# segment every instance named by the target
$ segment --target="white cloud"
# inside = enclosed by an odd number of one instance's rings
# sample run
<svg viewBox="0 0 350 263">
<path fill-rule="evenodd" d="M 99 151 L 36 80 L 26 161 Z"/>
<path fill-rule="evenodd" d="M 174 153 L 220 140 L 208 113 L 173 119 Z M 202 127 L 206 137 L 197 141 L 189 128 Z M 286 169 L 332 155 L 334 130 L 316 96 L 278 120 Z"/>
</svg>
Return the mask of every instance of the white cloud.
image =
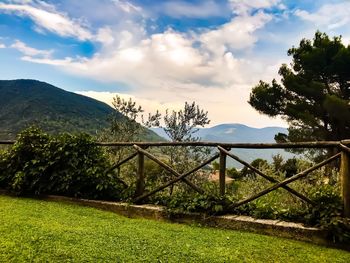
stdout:
<svg viewBox="0 0 350 263">
<path fill-rule="evenodd" d="M 350 19 L 350 1 L 343 2 L 334 4 L 326 4 L 320 7 L 317 11 L 313 12 L 307 12 L 309 11 L 299 9 L 295 11 L 295 15 L 296 15 L 305 20 L 313 23 L 319 26 L 325 26 L 329 29 L 334 29 L 339 28 L 343 26 L 348 26 Z"/>
<path fill-rule="evenodd" d="M 182 17 L 201 18 L 211 17 L 218 16 L 223 16 L 227 11 L 223 5 L 219 4 L 214 1 L 202 1 L 196 4 L 188 2 L 182 1 L 165 1 L 161 3 L 160 2 L 159 11 L 169 16 L 178 18 Z"/>
<path fill-rule="evenodd" d="M 41 50 L 33 48 L 28 46 L 24 43 L 18 40 L 16 40 L 15 43 L 10 46 L 12 48 L 16 49 L 24 54 L 24 55 L 32 57 L 34 56 L 38 56 L 46 58 L 50 57 L 53 52 L 52 50 Z"/>
<path fill-rule="evenodd" d="M 39 63 L 46 63 L 52 65 L 64 65 L 63 69 L 75 74 L 82 75 L 104 81 L 115 81 L 122 82 L 142 92 L 146 92 L 157 90 L 171 94 L 176 92 L 176 96 L 181 96 L 182 93 L 188 92 L 199 91 L 206 87 L 230 87 L 238 83 L 246 83 L 246 68 L 251 68 L 251 62 L 243 59 L 238 59 L 234 57 L 233 53 L 227 52 L 214 56 L 210 55 L 206 49 L 198 49 L 193 46 L 196 40 L 180 33 L 169 30 L 163 33 L 153 35 L 132 46 L 124 45 L 121 39 L 118 48 L 109 48 L 101 53 L 96 54 L 90 59 L 68 59 L 64 60 L 46 59 L 31 59 L 27 58 L 26 60 Z M 131 33 L 125 31 L 123 35 L 128 39 L 132 37 Z M 250 77 L 250 81 L 254 80 Z"/>
<path fill-rule="evenodd" d="M 103 26 L 97 30 L 94 40 L 102 43 L 102 48 L 90 58 L 72 57 L 57 59 L 50 57 L 51 53 L 36 53 L 34 48 L 31 53 L 22 51 L 25 55 L 22 59 L 29 62 L 45 64 L 55 66 L 71 74 L 98 80 L 102 82 L 118 82 L 130 87 L 130 91 L 123 96 L 133 96 L 152 113 L 155 109 L 178 108 L 183 106 L 184 101 L 195 101 L 209 111 L 214 124 L 231 121 L 244 123 L 257 126 L 264 126 L 267 122 L 276 125 L 282 124 L 281 120 L 269 121 L 267 117 L 256 118 L 257 114 L 247 103 L 250 89 L 260 78 L 274 77 L 276 73 L 274 60 L 260 60 L 252 56 L 242 56 L 254 46 L 258 40 L 257 31 L 265 26 L 272 19 L 272 15 L 261 11 L 249 13 L 243 13 L 236 15 L 227 23 L 210 30 L 195 32 L 183 33 L 170 29 L 148 36 L 142 22 L 126 21 L 117 25 Z M 105 93 L 90 92 L 84 94 L 107 102 L 111 101 L 113 95 Z"/>
<path fill-rule="evenodd" d="M 1 43 L 0 44 L 0 49 L 6 48 L 6 45 Z"/>
<path fill-rule="evenodd" d="M 113 36 L 113 32 L 112 32 L 111 28 L 106 26 L 107 27 L 100 28 L 98 31 L 96 38 L 96 40 L 102 43 L 107 46 L 108 45 L 112 44 L 115 40 Z"/>
<path fill-rule="evenodd" d="M 34 2 L 31 0 L 7 0 L 11 3 L 20 4 L 28 4 Z"/>
<path fill-rule="evenodd" d="M 18 15 L 23 16 L 28 16 L 33 20 L 36 25 L 39 32 L 48 31 L 64 37 L 74 37 L 80 40 L 87 40 L 93 37 L 89 30 L 84 27 L 77 21 L 72 20 L 64 14 L 59 13 L 55 11 L 53 6 L 49 5 L 44 2 L 40 2 L 42 7 L 46 7 L 50 9 L 49 11 L 39 8 L 28 5 L 8 4 L 0 3 L 0 11 L 14 12 Z"/>
<path fill-rule="evenodd" d="M 97 40 L 105 43 L 102 50 L 89 59 L 67 59 L 63 60 L 33 59 L 27 58 L 25 60 L 40 63 L 46 63 L 52 65 L 64 65 L 64 69 L 74 74 L 82 75 L 104 81 L 115 81 L 122 82 L 137 89 L 150 90 L 158 89 L 171 90 L 199 90 L 206 87 L 218 87 L 225 88 L 247 82 L 247 68 L 251 69 L 253 63 L 246 59 L 238 59 L 231 50 L 246 49 L 253 46 L 257 40 L 255 32 L 266 24 L 272 17 L 262 12 L 258 12 L 253 15 L 236 16 L 230 22 L 210 31 L 202 33 L 184 34 L 170 29 L 164 32 L 147 36 L 141 24 L 129 26 L 133 31 L 125 30 L 114 33 L 111 28 L 106 27 L 99 30 Z M 254 81 L 252 77 L 248 77 L 249 82 Z"/>
<path fill-rule="evenodd" d="M 253 46 L 257 40 L 257 38 L 255 34 L 257 30 L 261 28 L 268 22 L 272 19 L 272 16 L 261 11 L 260 11 L 253 15 L 246 15 L 238 16 L 234 17 L 231 21 L 221 26 L 217 29 L 208 31 L 208 32 L 201 35 L 200 38 L 201 42 L 213 53 L 224 53 L 228 49 L 245 49 Z"/>
<path fill-rule="evenodd" d="M 21 59 L 28 62 L 32 62 L 34 63 L 50 65 L 55 66 L 59 66 L 64 67 L 68 65 L 72 65 L 74 64 L 71 58 L 68 57 L 64 59 L 59 59 L 41 58 L 35 58 L 31 56 L 23 56 Z"/>
<path fill-rule="evenodd" d="M 131 94 L 107 92 L 89 91 L 80 91 L 76 93 L 96 99 L 106 103 L 112 106 L 111 102 L 114 96 L 117 95 L 125 99 L 131 98 L 145 110 L 144 115 L 146 116 L 150 113 L 155 113 L 158 109 L 163 115 L 167 109 L 174 110 L 182 109 L 185 101 L 189 102 L 196 101 L 197 104 L 206 111 L 208 111 L 208 116 L 211 121 L 210 125 L 213 126 L 218 124 L 234 122 L 239 123 L 243 123 L 247 125 L 255 127 L 278 126 L 286 126 L 285 122 L 278 118 L 272 119 L 261 114 L 257 119 L 257 112 L 252 108 L 247 106 L 245 101 L 247 100 L 249 95 L 247 91 L 247 87 L 242 86 L 235 90 L 231 89 L 210 89 L 197 94 L 188 95 L 184 98 L 178 98 L 174 100 L 160 102 L 159 96 L 151 98 L 139 94 L 135 95 Z"/>
<path fill-rule="evenodd" d="M 184 103 L 183 101 L 179 102 L 160 102 L 156 99 L 150 99 L 144 98 L 130 94 L 122 93 L 108 92 L 102 91 L 104 92 L 92 91 L 78 91 L 76 93 L 96 99 L 105 103 L 113 107 L 112 102 L 114 97 L 118 95 L 120 97 L 127 100 L 131 99 L 141 106 L 144 111 L 144 116 L 146 116 L 150 113 L 155 113 L 158 109 L 162 114 L 167 109 L 171 109 L 178 110 L 182 108 Z"/>
<path fill-rule="evenodd" d="M 285 9 L 285 7 L 281 2 L 281 0 L 229 0 L 229 2 L 234 13 L 239 14 L 245 14 L 249 13 L 253 10 L 260 9 L 267 9 L 273 7 L 277 7 L 280 9 Z"/>
<path fill-rule="evenodd" d="M 128 1 L 122 0 L 112 0 L 112 2 L 113 2 L 125 12 L 127 13 L 140 12 L 138 13 L 142 12 L 142 8 L 133 4 Z"/>
</svg>

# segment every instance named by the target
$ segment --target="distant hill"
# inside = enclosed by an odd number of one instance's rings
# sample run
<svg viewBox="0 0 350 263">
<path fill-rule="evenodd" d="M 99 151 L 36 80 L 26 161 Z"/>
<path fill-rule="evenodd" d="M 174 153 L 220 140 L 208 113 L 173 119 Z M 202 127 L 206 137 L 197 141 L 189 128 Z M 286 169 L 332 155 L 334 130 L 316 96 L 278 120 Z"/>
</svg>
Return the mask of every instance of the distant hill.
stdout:
<svg viewBox="0 0 350 263">
<path fill-rule="evenodd" d="M 274 136 L 278 133 L 287 133 L 287 128 L 279 127 L 254 128 L 241 124 L 222 124 L 208 128 L 202 128 L 194 135 L 201 138 L 201 141 L 223 142 L 234 143 L 274 143 Z M 273 155 L 280 154 L 285 158 L 290 158 L 294 155 L 281 149 L 234 149 L 233 152 L 246 161 L 250 162 L 258 158 L 267 159 L 265 160 L 271 161 Z M 169 139 L 162 129 L 156 128 L 151 130 L 153 130 L 159 135 L 167 139 Z M 243 167 L 230 158 L 228 158 L 228 166 Z"/>
<path fill-rule="evenodd" d="M 50 133 L 67 132 L 75 133 L 76 132 L 86 132 L 90 134 L 95 134 L 100 130 L 109 126 L 108 118 L 114 110 L 109 105 L 91 98 L 81 95 L 63 90 L 47 83 L 34 80 L 29 80 L 21 79 L 19 80 L 0 80 L 0 139 L 13 139 L 19 131 L 33 124 L 35 124 Z M 146 140 L 159 140 L 158 136 L 149 130 L 145 130 L 145 136 Z M 119 118 L 123 118 L 121 114 Z"/>
</svg>

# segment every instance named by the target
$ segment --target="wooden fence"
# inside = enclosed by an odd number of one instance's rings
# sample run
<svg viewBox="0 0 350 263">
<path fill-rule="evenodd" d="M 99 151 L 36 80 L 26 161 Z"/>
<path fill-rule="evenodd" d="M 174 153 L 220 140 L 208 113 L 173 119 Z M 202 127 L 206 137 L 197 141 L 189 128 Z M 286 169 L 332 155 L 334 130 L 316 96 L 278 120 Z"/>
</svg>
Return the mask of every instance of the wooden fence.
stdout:
<svg viewBox="0 0 350 263">
<path fill-rule="evenodd" d="M 304 201 L 312 205 L 315 205 L 308 197 L 300 193 L 287 185 L 299 179 L 304 178 L 313 171 L 335 160 L 340 158 L 340 171 L 341 195 L 344 206 L 344 215 L 350 218 L 350 140 L 345 140 L 341 141 L 322 141 L 310 142 L 288 143 L 228 143 L 206 142 L 97 142 L 96 145 L 106 147 L 118 146 L 121 147 L 134 147 L 134 153 L 110 167 L 110 171 L 116 169 L 136 157 L 138 158 L 138 169 L 134 203 L 138 203 L 150 196 L 180 181 L 185 183 L 200 194 L 205 191 L 193 183 L 187 177 L 219 158 L 219 180 L 220 194 L 225 196 L 226 161 L 227 157 L 232 158 L 257 174 L 274 184 L 266 189 L 250 197 L 232 204 L 232 207 L 237 207 L 250 202 L 263 196 L 277 189 L 282 188 Z M 305 170 L 294 175 L 282 181 L 279 181 L 254 167 L 231 152 L 229 151 L 236 148 L 253 149 L 314 149 L 318 148 L 323 149 L 328 148 L 337 149 L 337 153 Z M 193 146 L 200 147 L 214 147 L 218 150 L 212 156 L 191 170 L 181 174 L 164 162 L 146 150 L 151 147 L 179 147 Z M 145 156 L 159 165 L 173 176 L 171 180 L 152 190 L 145 192 L 145 165 L 144 167 Z M 13 144 L 15 141 L 0 141 L 0 144 Z"/>
</svg>

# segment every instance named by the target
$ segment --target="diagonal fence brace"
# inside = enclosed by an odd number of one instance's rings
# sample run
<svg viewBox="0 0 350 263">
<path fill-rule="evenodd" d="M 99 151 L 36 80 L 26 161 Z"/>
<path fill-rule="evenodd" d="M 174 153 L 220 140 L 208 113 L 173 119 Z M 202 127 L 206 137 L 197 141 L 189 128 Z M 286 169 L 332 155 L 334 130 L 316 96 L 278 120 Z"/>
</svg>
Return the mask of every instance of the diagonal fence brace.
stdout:
<svg viewBox="0 0 350 263">
<path fill-rule="evenodd" d="M 132 154 L 122 160 L 115 164 L 110 168 L 106 171 L 109 172 L 110 172 L 122 165 L 132 159 L 137 156 L 138 153 L 136 152 Z"/>
<path fill-rule="evenodd" d="M 204 162 L 191 170 L 173 179 L 153 190 L 138 197 L 133 200 L 134 202 L 138 202 L 156 193 L 173 184 L 179 181 L 193 173 L 210 163 L 219 157 L 219 155 L 218 153 L 208 159 Z"/>
<path fill-rule="evenodd" d="M 122 165 L 130 160 L 134 158 L 138 155 L 138 152 L 135 152 L 133 153 L 117 163 L 116 163 L 106 171 L 106 173 L 110 172 Z M 146 146 L 142 149 L 146 149 L 149 147 L 147 146 Z"/>
<path fill-rule="evenodd" d="M 218 149 L 222 152 L 223 152 L 228 156 L 229 156 L 240 163 L 247 167 L 259 175 L 271 182 L 275 183 L 279 183 L 279 181 L 272 177 L 265 174 L 259 170 L 230 152 L 220 146 L 218 146 Z M 282 188 L 283 188 L 292 194 L 296 196 L 306 202 L 312 205 L 315 205 L 315 203 L 307 197 L 303 195 L 295 190 L 287 186 L 282 186 Z"/>
<path fill-rule="evenodd" d="M 182 175 L 169 166 L 155 157 L 155 156 L 144 150 L 140 147 L 136 145 L 133 145 L 133 146 L 137 151 L 142 153 L 150 159 L 157 163 L 158 164 L 166 170 L 177 177 L 179 177 Z M 202 194 L 204 193 L 204 190 L 203 190 L 194 184 L 186 178 L 182 178 L 181 180 L 183 181 L 192 188 L 196 191 Z"/>
<path fill-rule="evenodd" d="M 337 153 L 337 154 L 303 171 L 289 178 L 285 179 L 285 180 L 274 185 L 264 190 L 253 196 L 238 202 L 231 205 L 231 208 L 234 208 L 250 202 L 277 189 L 295 181 L 306 176 L 311 172 L 333 161 L 341 156 L 341 153 Z"/>
<path fill-rule="evenodd" d="M 350 153 L 350 148 L 345 145 L 341 142 L 339 145 L 340 148 L 348 153 Z"/>
</svg>

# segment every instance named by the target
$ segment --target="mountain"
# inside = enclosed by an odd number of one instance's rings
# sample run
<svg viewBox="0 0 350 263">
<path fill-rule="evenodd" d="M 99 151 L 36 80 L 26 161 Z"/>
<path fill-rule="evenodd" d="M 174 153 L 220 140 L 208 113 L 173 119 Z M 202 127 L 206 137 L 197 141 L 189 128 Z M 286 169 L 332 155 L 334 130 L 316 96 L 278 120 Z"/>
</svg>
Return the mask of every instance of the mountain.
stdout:
<svg viewBox="0 0 350 263">
<path fill-rule="evenodd" d="M 208 128 L 200 128 L 199 131 L 194 134 L 194 136 L 199 137 L 201 141 L 236 143 L 274 143 L 274 136 L 278 133 L 287 133 L 287 129 L 282 127 L 275 127 L 255 128 L 240 124 L 222 124 Z M 258 158 L 262 158 L 272 162 L 272 155 L 281 154 L 286 159 L 293 157 L 294 155 L 281 149 L 234 149 L 230 151 L 249 163 Z M 228 156 L 227 161 L 228 166 L 243 167 L 238 163 Z M 163 130 L 158 128 L 153 129 L 159 136 L 169 139 Z"/>
<path fill-rule="evenodd" d="M 14 139 L 17 133 L 23 129 L 33 124 L 38 126 L 51 133 L 66 132 L 86 132 L 91 134 L 95 134 L 102 129 L 109 126 L 108 117 L 113 113 L 114 109 L 107 104 L 85 96 L 63 90 L 47 83 L 34 80 L 18 79 L 20 80 L 0 80 L 0 139 Z M 149 130 L 145 130 L 145 137 L 149 140 L 158 140 L 159 138 L 156 134 Z M 123 118 L 121 114 L 119 118 Z"/>
<path fill-rule="evenodd" d="M 195 135 L 201 138 L 206 141 L 232 142 L 245 142 L 250 143 L 259 142 L 269 143 L 274 142 L 274 136 L 278 133 L 287 133 L 287 128 L 277 127 L 254 128 L 241 124 L 222 124 L 209 128 L 203 128 L 198 131 Z"/>
<path fill-rule="evenodd" d="M 214 126 L 210 128 L 199 128 L 199 131 L 194 134 L 195 137 L 200 137 L 202 141 L 225 142 L 234 142 L 259 143 L 263 142 L 270 143 L 274 143 L 274 136 L 278 133 L 287 133 L 287 129 L 282 127 L 272 127 L 258 128 L 254 128 L 241 124 L 237 124 L 222 124 Z M 153 131 L 164 138 L 169 139 L 169 138 L 163 130 L 162 128 L 152 128 Z"/>
</svg>

